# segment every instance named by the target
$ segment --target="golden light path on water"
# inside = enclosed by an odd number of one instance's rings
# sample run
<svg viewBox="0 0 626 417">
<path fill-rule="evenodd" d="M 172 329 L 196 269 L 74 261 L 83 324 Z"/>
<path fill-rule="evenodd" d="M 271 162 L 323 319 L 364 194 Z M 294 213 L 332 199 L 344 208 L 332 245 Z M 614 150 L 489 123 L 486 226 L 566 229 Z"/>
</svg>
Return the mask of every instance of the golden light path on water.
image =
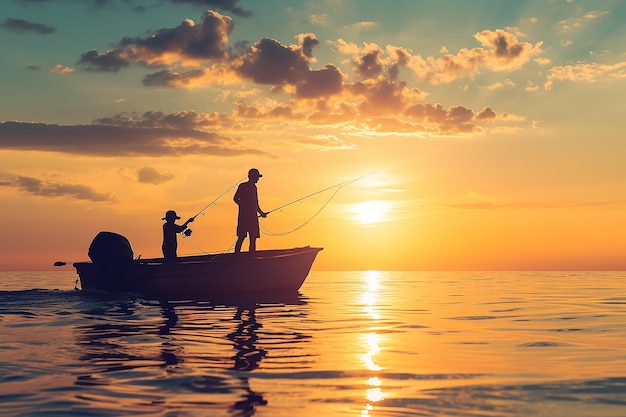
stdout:
<svg viewBox="0 0 626 417">
<path fill-rule="evenodd" d="M 365 281 L 366 291 L 362 294 L 362 298 L 364 305 L 364 311 L 371 320 L 376 321 L 380 320 L 380 315 L 376 309 L 376 305 L 381 275 L 378 271 L 372 270 L 366 272 L 365 277 Z M 379 337 L 376 332 L 368 332 L 363 335 L 366 349 L 366 353 L 361 356 L 361 359 L 368 370 L 374 373 L 381 370 L 381 366 L 376 363 L 376 357 L 380 350 Z M 366 399 L 369 401 L 361 412 L 361 416 L 370 416 L 370 411 L 374 410 L 374 403 L 384 400 L 385 396 L 382 388 L 383 382 L 376 374 L 367 379 Z"/>
</svg>

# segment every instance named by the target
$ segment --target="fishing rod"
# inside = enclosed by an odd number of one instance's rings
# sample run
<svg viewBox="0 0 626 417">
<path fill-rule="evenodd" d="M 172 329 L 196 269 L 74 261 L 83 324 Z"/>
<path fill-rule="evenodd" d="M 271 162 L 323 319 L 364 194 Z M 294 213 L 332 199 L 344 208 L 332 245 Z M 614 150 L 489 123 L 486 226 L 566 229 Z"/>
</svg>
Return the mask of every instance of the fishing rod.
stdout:
<svg viewBox="0 0 626 417">
<path fill-rule="evenodd" d="M 374 171 L 352 179 L 346 181 L 323 189 L 310 194 L 287 203 L 282 205 L 265 213 L 268 214 L 280 210 L 288 206 L 304 200 L 311 197 L 315 196 L 329 190 L 336 188 L 340 189 L 341 188 L 373 174 L 379 171 Z"/>
<path fill-rule="evenodd" d="M 209 208 L 210 206 L 214 204 L 241 182 L 246 178 L 243 177 L 234 183 L 228 188 L 213 200 L 206 205 L 196 214 L 191 218 L 194 219 L 200 215 L 204 215 L 205 210 Z M 190 237 L 193 231 L 189 228 L 180 233 L 185 237 Z"/>
<path fill-rule="evenodd" d="M 242 176 L 242 178 L 233 184 L 227 189 L 223 192 L 217 197 L 201 209 L 197 214 L 192 217 L 194 219 L 201 214 L 204 215 L 204 211 L 212 205 L 214 204 L 225 195 L 229 192 L 236 186 L 246 178 Z"/>
</svg>

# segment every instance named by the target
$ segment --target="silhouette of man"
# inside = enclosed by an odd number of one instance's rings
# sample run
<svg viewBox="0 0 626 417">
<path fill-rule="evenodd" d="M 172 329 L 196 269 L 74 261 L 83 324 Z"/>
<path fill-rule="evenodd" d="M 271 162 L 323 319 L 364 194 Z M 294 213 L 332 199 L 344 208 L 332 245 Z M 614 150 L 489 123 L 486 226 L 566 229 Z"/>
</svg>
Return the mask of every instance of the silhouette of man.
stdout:
<svg viewBox="0 0 626 417">
<path fill-rule="evenodd" d="M 162 250 L 165 262 L 175 262 L 177 258 L 177 233 L 183 232 L 187 227 L 188 223 L 193 222 L 195 218 L 190 218 L 182 225 L 178 225 L 174 222 L 180 218 L 174 210 L 167 211 L 165 217 L 161 219 L 166 221 L 163 225 L 163 239 Z"/>
<path fill-rule="evenodd" d="M 237 231 L 237 239 L 235 247 L 235 253 L 240 253 L 243 242 L 248 235 L 250 239 L 249 246 L 249 252 L 256 252 L 256 239 L 260 237 L 259 225 L 257 213 L 262 217 L 266 217 L 267 213 L 263 212 L 259 206 L 257 189 L 256 184 L 262 176 L 256 168 L 251 168 L 248 173 L 248 181 L 240 183 L 234 196 L 234 201 L 239 205 Z"/>
</svg>

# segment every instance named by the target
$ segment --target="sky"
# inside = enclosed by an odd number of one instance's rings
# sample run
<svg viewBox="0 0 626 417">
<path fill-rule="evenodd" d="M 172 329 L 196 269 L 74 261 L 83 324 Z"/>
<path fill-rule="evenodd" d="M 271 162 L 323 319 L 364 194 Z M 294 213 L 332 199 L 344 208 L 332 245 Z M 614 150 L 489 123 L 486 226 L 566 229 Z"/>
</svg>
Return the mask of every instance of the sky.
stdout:
<svg viewBox="0 0 626 417">
<path fill-rule="evenodd" d="M 0 15 L 0 204 L 3 222 L 0 244 L 0 270 L 47 270 L 56 261 L 86 261 L 89 243 L 100 230 L 123 234 L 142 258 L 161 256 L 162 216 L 172 208 L 184 219 L 197 215 L 190 238 L 179 237 L 178 255 L 232 251 L 238 206 L 232 200 L 234 188 L 253 166 L 263 174 L 258 184 L 261 209 L 272 212 L 262 222 L 258 250 L 310 245 L 324 247 L 313 268 L 343 270 L 626 270 L 626 143 L 623 99 L 626 89 L 626 2 L 569 0 L 381 1 L 107 0 L 4 0 Z"/>
</svg>

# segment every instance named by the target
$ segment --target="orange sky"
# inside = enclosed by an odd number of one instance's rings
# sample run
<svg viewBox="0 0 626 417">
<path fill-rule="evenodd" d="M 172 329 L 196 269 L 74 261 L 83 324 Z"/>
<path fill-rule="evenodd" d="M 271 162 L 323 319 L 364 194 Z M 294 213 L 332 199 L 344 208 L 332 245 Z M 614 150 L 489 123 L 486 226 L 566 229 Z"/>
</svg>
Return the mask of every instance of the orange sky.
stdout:
<svg viewBox="0 0 626 417">
<path fill-rule="evenodd" d="M 0 202 L 5 223 L 0 248 L 0 270 L 49 270 L 55 261 L 85 261 L 90 240 L 102 229 L 124 234 L 142 257 L 160 256 L 162 216 L 173 208 L 185 219 L 194 215 L 256 167 L 265 175 L 258 183 L 261 206 L 266 212 L 314 192 L 368 174 L 340 191 L 307 226 L 284 236 L 263 235 L 256 245 L 261 249 L 310 245 L 323 247 L 314 269 L 577 270 L 626 268 L 625 148 L 620 99 L 626 91 L 626 42 L 622 23 L 624 3 L 528 1 L 492 8 L 493 2 L 407 3 L 393 12 L 380 5 L 364 8 L 348 1 L 331 4 L 296 2 L 286 8 L 233 1 L 227 10 L 199 10 L 196 2 L 162 0 L 154 10 L 124 10 L 124 1 L 75 9 L 78 20 L 61 10 L 70 5 L 50 0 L 35 8 L 13 3 L 0 13 L 7 62 L 0 80 L 4 98 L 0 104 Z M 230 191 L 195 220 L 191 240 L 179 239 L 179 255 L 229 250 L 235 238 L 236 210 Z M 261 225 L 276 235 L 299 227 L 325 205 L 335 188 L 270 214 Z M 460 8 L 457 17 L 445 12 L 450 7 Z"/>
</svg>

